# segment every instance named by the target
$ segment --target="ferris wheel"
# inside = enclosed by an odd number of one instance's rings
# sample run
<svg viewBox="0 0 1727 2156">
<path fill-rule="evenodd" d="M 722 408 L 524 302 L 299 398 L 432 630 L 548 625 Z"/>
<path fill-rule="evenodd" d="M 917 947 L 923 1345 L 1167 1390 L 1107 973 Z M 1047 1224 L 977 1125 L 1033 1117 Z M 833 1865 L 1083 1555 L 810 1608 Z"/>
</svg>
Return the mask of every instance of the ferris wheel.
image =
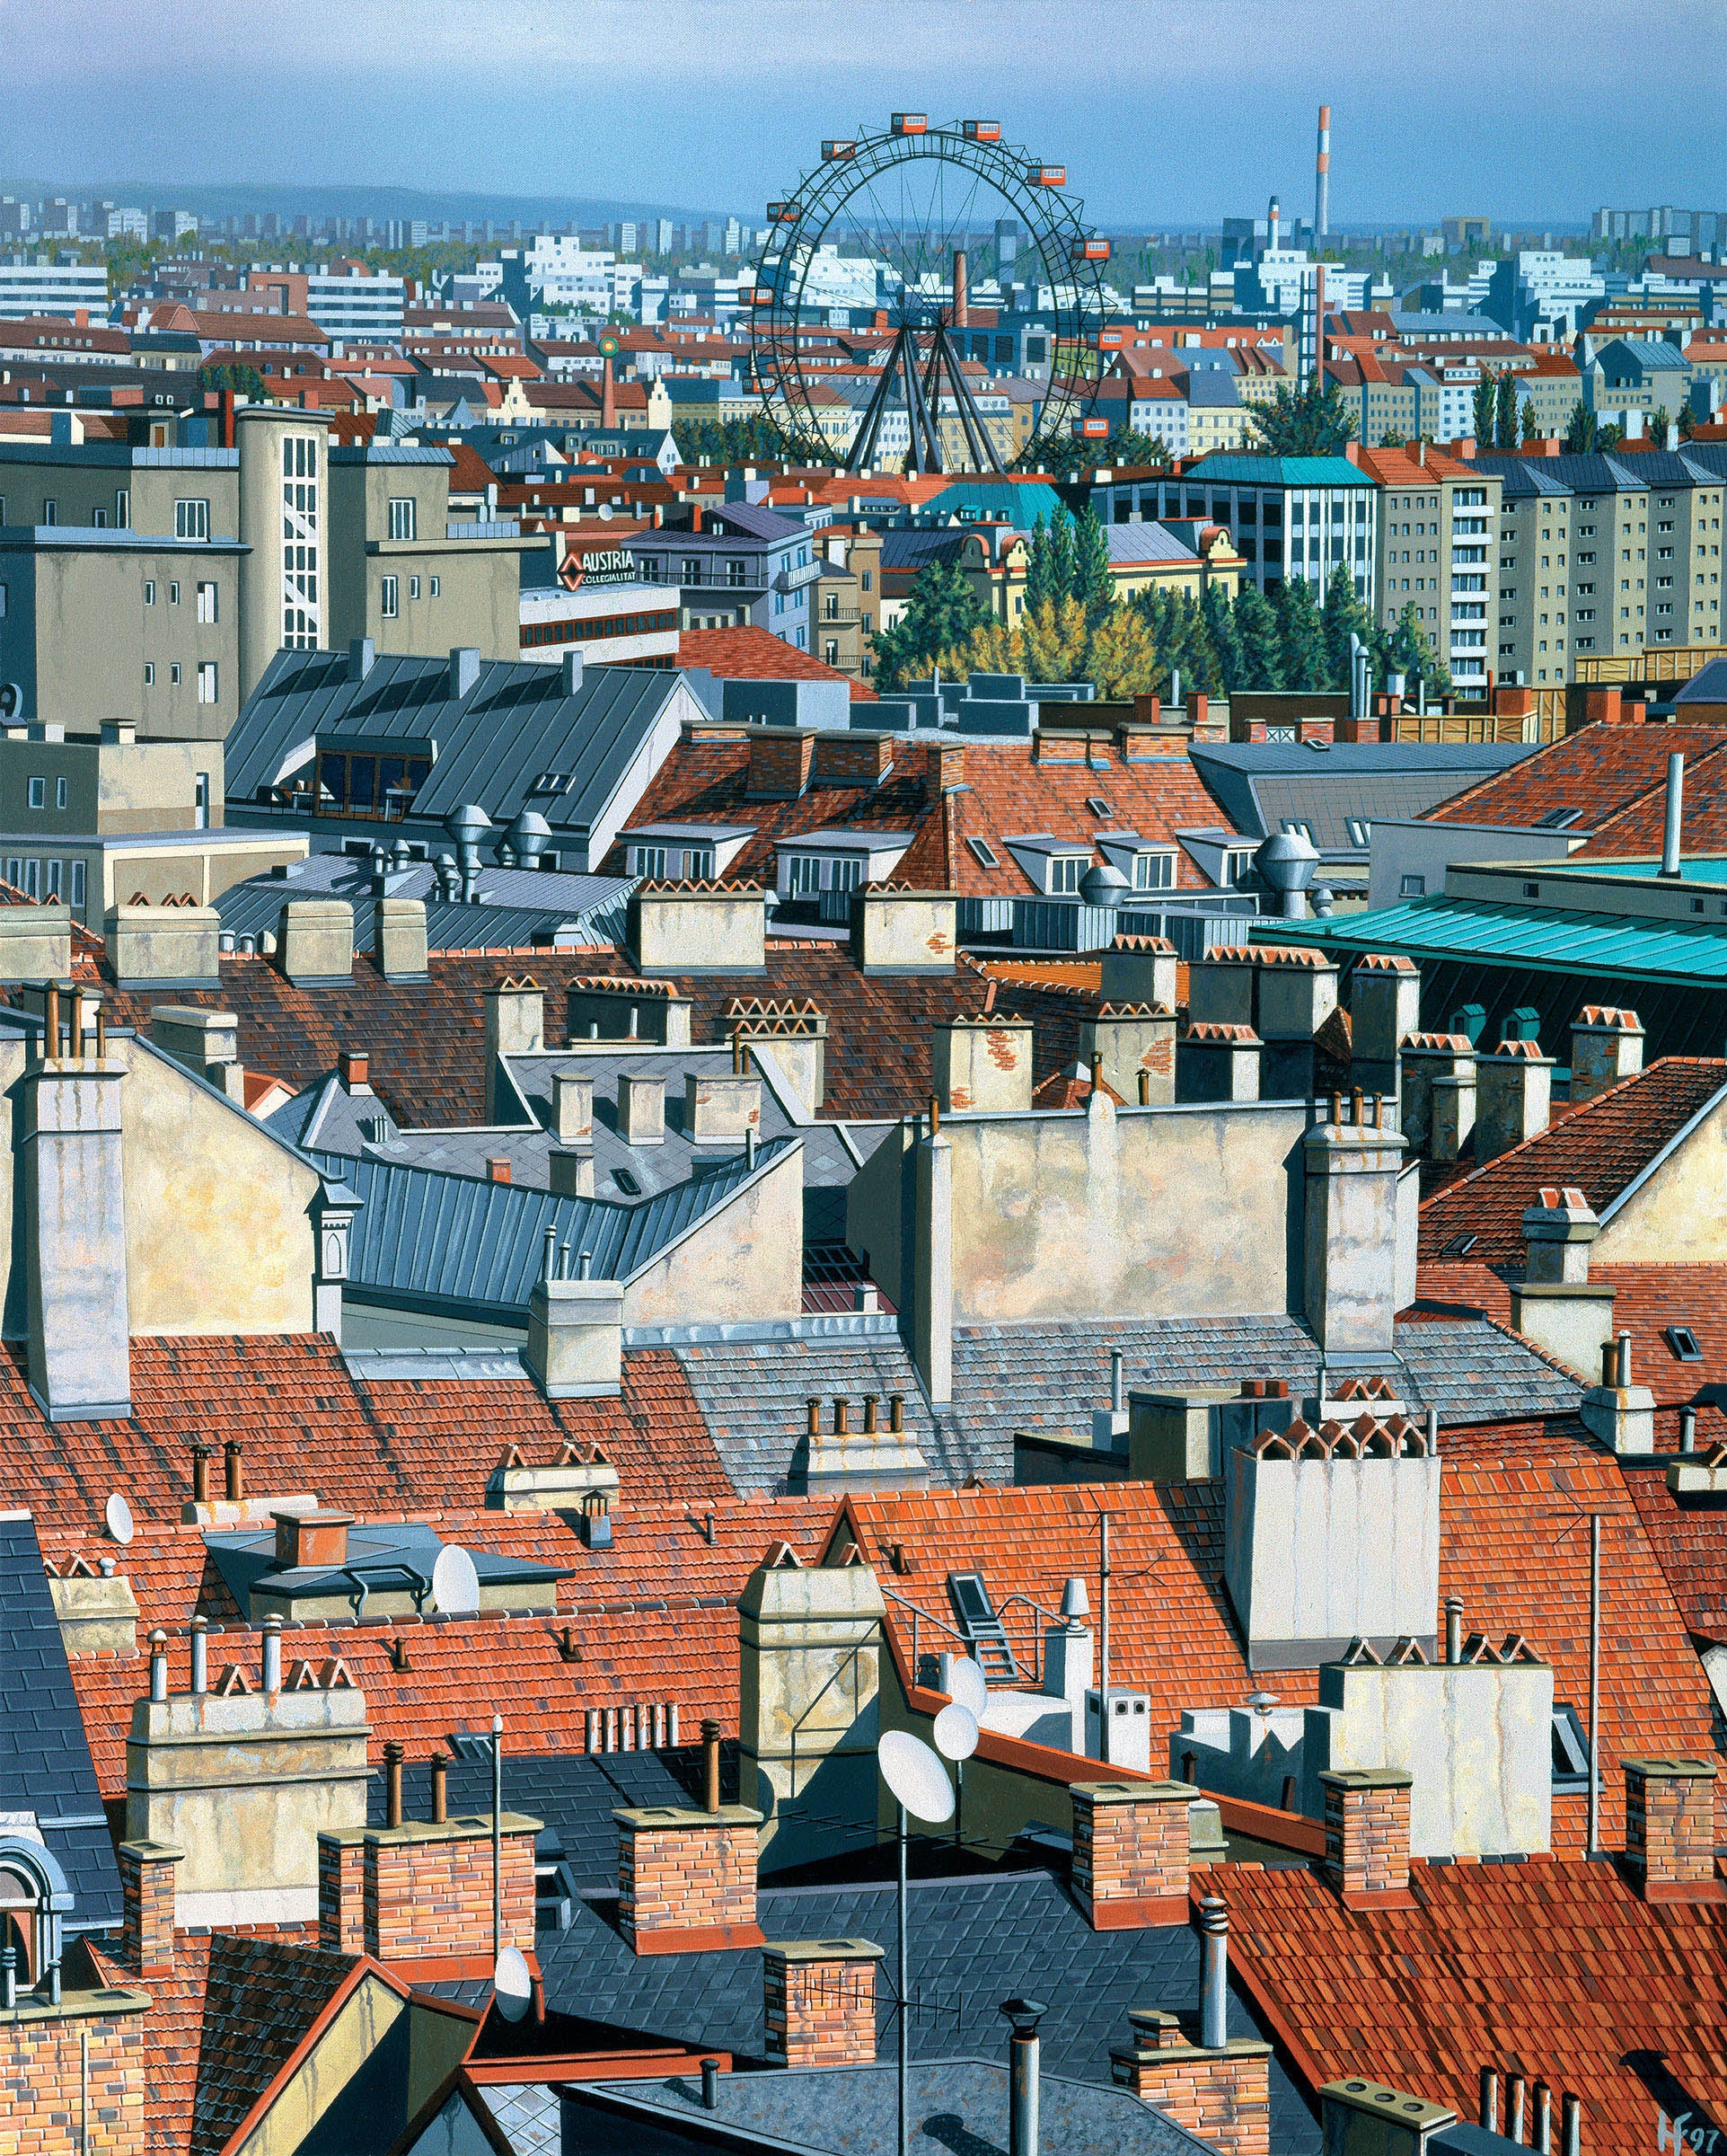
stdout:
<svg viewBox="0 0 1727 2156">
<path fill-rule="evenodd" d="M 785 199 L 768 204 L 768 232 L 756 269 L 752 324 L 754 381 L 795 455 L 834 462 L 833 388 L 845 382 L 868 390 L 843 461 L 849 472 L 897 460 L 907 473 L 1036 466 L 1053 442 L 1069 437 L 1097 395 L 1095 335 L 1103 317 L 1102 275 L 1110 247 L 1081 222 L 1082 204 L 1067 195 L 1065 166 L 1041 162 L 1002 138 L 999 124 L 977 119 L 932 127 L 925 114 L 895 113 L 886 131 L 824 142 L 821 161 Z M 1021 441 L 988 405 L 988 384 L 961 365 L 980 358 L 998 375 L 1019 366 L 1044 384 L 1038 419 Z M 988 308 L 1009 308 L 1015 287 L 1035 330 L 1000 334 Z M 999 288 L 995 298 L 970 297 L 978 270 Z"/>
</svg>

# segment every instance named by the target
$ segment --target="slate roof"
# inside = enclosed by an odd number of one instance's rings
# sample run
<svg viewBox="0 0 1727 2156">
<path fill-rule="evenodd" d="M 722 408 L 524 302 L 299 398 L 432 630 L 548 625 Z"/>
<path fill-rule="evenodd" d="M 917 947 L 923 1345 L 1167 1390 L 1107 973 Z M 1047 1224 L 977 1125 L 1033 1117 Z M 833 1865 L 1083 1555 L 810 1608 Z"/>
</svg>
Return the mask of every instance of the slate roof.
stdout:
<svg viewBox="0 0 1727 2156">
<path fill-rule="evenodd" d="M 105 1929 L 120 1920 L 121 1888 L 96 1775 L 33 1522 L 29 1512 L 0 1512 L 0 1812 L 33 1815 L 44 1846 L 61 1866 L 75 1903 L 65 1922 L 68 1931 Z"/>
<path fill-rule="evenodd" d="M 1705 1903 L 1650 1906 L 1639 1899 L 1611 1863 L 1576 1861 L 1487 1866 L 1411 1866 L 1415 1910 L 1392 1915 L 1352 1912 L 1310 1871 L 1230 1871 L 1231 1974 L 1273 2018 L 1300 2072 L 1315 2081 L 1361 2075 L 1453 2105 L 1462 2118 L 1478 2116 L 1478 2071 L 1488 2064 L 1549 2084 L 1582 2096 L 1583 2148 L 1630 2152 L 1653 2143 L 1658 2109 L 1719 2119 L 1727 2107 L 1727 2072 L 1717 2035 L 1727 2004 L 1727 1906 Z"/>
<path fill-rule="evenodd" d="M 349 984 L 331 988 L 295 988 L 270 962 L 256 958 L 224 958 L 218 988 L 106 994 L 110 1024 L 148 1028 L 151 1007 L 163 1002 L 233 1012 L 239 1021 L 239 1057 L 299 1091 L 330 1072 L 342 1049 L 368 1050 L 372 1084 L 399 1126 L 480 1126 L 485 1118 L 484 994 L 505 977 L 529 970 L 546 990 L 548 1039 L 562 1042 L 564 991 L 572 979 L 596 975 L 634 975 L 629 958 L 610 947 L 575 953 L 533 952 L 530 961 L 501 954 L 432 956 L 428 983 L 386 983 L 368 956 L 357 957 Z M 940 1020 L 980 1012 L 991 985 L 964 962 L 952 976 L 863 976 L 843 946 L 806 947 L 770 948 L 762 972 L 686 977 L 676 985 L 692 999 L 692 1037 L 700 1043 L 728 1036 L 727 1006 L 736 998 L 812 999 L 828 1020 L 824 1116 L 864 1118 L 912 1112 L 926 1101 L 931 1084 L 931 1027 Z M 1016 988 L 1000 1004 L 1039 1017 L 1035 1068 L 1040 1077 L 1078 1055 L 1078 1014 L 1072 1003 Z"/>
<path fill-rule="evenodd" d="M 1421 1207 L 1419 1250 L 1422 1259 L 1438 1259 L 1448 1241 L 1472 1233 L 1477 1241 L 1464 1255 L 1477 1265 L 1521 1264 L 1525 1251 L 1520 1217 L 1544 1186 L 1580 1188 L 1597 1215 L 1604 1215 L 1636 1179 L 1727 1088 L 1727 1062 L 1714 1059 L 1665 1057 L 1551 1123 L 1546 1130 L 1436 1192 Z"/>
<path fill-rule="evenodd" d="M 887 1395 L 903 1395 L 906 1427 L 936 1480 L 954 1484 L 974 1473 L 995 1482 L 1012 1479 L 1011 1434 L 993 1429 L 974 1437 L 948 1418 L 932 1419 L 915 1367 L 896 1332 L 883 1333 L 756 1342 L 716 1341 L 678 1347 L 674 1350 L 735 1487 L 745 1493 L 783 1493 L 806 1466 L 806 1399 L 822 1400 L 824 1429 L 831 1428 L 833 1400 L 843 1397 L 851 1402 L 851 1427 L 860 1427 L 864 1394 L 878 1395 L 883 1425 L 887 1420 Z"/>
<path fill-rule="evenodd" d="M 1091 1409 L 1107 1403 L 1111 1349 L 1122 1348 L 1128 1386 L 1158 1390 L 1238 1383 L 1244 1378 L 1286 1377 L 1294 1392 L 1311 1391 L 1317 1381 L 1318 1349 L 1305 1324 L 1292 1316 L 1272 1315 L 1212 1320 L 1194 1318 L 956 1327 L 954 1338 L 953 1421 L 972 1445 L 1008 1445 L 1015 1429 L 1089 1432 Z M 1582 1389 L 1522 1341 L 1483 1320 L 1442 1327 L 1399 1323 L 1383 1368 L 1414 1415 L 1436 1406 L 1443 1426 L 1573 1412 Z"/>
<path fill-rule="evenodd" d="M 1590 852 L 1648 850 L 1610 845 L 1605 829 L 1635 803 L 1652 795 L 1663 801 L 1667 756 L 1679 746 L 1687 753 L 1687 835 L 1698 791 L 1710 791 L 1709 765 L 1727 742 L 1727 731 L 1706 727 L 1687 728 L 1682 739 L 1661 728 L 1603 726 L 1597 723 L 1532 751 L 1495 776 L 1486 777 L 1427 812 L 1430 821 L 1529 826 L 1557 809 L 1580 811 L 1579 829 L 1597 835 Z"/>
<path fill-rule="evenodd" d="M 1002 2048 L 1001 1998 L 1030 1995 L 1050 2005 L 1040 2029 L 1044 2072 L 1095 2083 L 1110 2081 L 1109 2048 L 1127 2041 L 1129 2009 L 1152 2004 L 1191 2011 L 1198 1998 L 1198 1939 L 1188 1924 L 1094 1934 L 1061 1881 L 1046 1872 L 1026 1872 L 985 1878 L 913 1881 L 909 1891 L 909 1976 L 914 1989 L 956 2009 L 912 2028 L 912 2058 L 998 2052 Z M 568 1931 L 540 1941 L 548 2007 L 758 2059 L 762 2055 L 762 1957 L 760 1950 L 634 1957 L 597 1904 L 586 1904 Z M 766 1890 L 758 1898 L 759 1922 L 769 1940 L 863 1937 L 894 1950 L 895 1898 L 891 1884 L 828 1890 Z M 1304 2103 L 1274 2059 L 1272 2067 L 1273 2147 L 1317 2152 L 1318 2135 Z M 1238 1993 L 1231 1995 L 1229 2027 L 1231 2037 L 1264 2034 Z M 882 2015 L 877 2058 L 896 2058 L 896 2035 Z"/>
<path fill-rule="evenodd" d="M 427 905 L 428 949 L 435 950 L 515 950 L 560 938 L 570 943 L 610 939 L 624 929 L 624 900 L 634 885 L 631 879 L 488 866 L 480 871 L 474 904 L 437 898 L 434 864 L 417 862 L 388 876 L 387 895 L 419 899 Z M 223 931 L 236 935 L 277 932 L 281 909 L 290 899 L 318 896 L 344 897 L 353 908 L 355 948 L 370 951 L 375 947 L 376 907 L 370 862 L 340 853 L 313 853 L 284 877 L 267 875 L 232 886 L 215 901 Z"/>
<path fill-rule="evenodd" d="M 674 698 L 689 695 L 675 672 L 629 667 L 590 666 L 574 696 L 564 694 L 562 669 L 534 662 L 480 661 L 473 687 L 460 700 L 451 697 L 449 659 L 380 654 L 364 680 L 349 680 L 348 654 L 284 649 L 272 659 L 228 734 L 225 782 L 230 801 L 252 803 L 259 788 L 276 784 L 301 760 L 294 752 L 314 738 L 338 747 L 345 735 L 378 741 L 436 741 L 436 757 L 408 810 L 414 821 L 438 823 L 463 803 L 478 802 L 499 826 L 531 802 L 554 828 L 585 838 Z M 556 793 L 529 794 L 535 777 L 547 770 L 568 775 L 570 782 Z"/>
<path fill-rule="evenodd" d="M 572 1267 L 588 1253 L 595 1279 L 627 1280 L 774 1162 L 795 1141 L 781 1137 L 762 1147 L 753 1167 L 741 1153 L 639 1202 L 563 1197 L 543 1189 L 449 1173 L 380 1158 L 318 1152 L 308 1155 L 326 1177 L 347 1183 L 362 1201 L 350 1240 L 349 1282 L 357 1297 L 408 1298 L 423 1304 L 524 1312 L 533 1286 L 543 1277 L 546 1232 L 551 1230 Z"/>
<path fill-rule="evenodd" d="M 1518 1630 L 1554 1666 L 1556 1701 L 1586 1705 L 1589 1682 L 1589 1509 L 1604 1514 L 1600 1741 L 1604 1758 L 1713 1746 L 1711 1692 L 1616 1461 L 1564 1417 L 1443 1433 L 1440 1594 L 1463 1596 L 1467 1626 L 1498 1638 Z M 1221 1482 L 1195 1480 L 851 1496 L 844 1507 L 866 1561 L 884 1565 L 898 1542 L 904 1569 L 890 1578 L 893 1590 L 945 1625 L 953 1622 L 946 1583 L 949 1572 L 981 1570 L 998 1610 L 1016 1592 L 1054 1610 L 1071 1575 L 1096 1580 L 1098 1509 L 1112 1513 L 1112 1681 L 1147 1692 L 1153 1731 L 1177 1729 L 1183 1709 L 1238 1704 L 1255 1687 L 1223 1585 L 1224 1491 Z M 1553 1800 L 1554 1849 L 1578 1853 L 1585 1833 L 1585 1793 L 1556 1790 Z M 1279 1671 L 1274 1686 L 1285 1708 L 1317 1701 L 1317 1671 Z M 1609 1773 L 1601 1798 L 1602 1837 L 1609 1846 L 1623 1841 L 1623 1782 Z M 890 1601 L 886 1621 L 902 1670 L 910 1670 L 911 1615 Z M 1003 1615 L 1016 1654 L 1026 1662 L 1030 1619 L 1019 1604 Z M 941 1631 L 926 1622 L 920 1645 L 932 1648 Z"/>
<path fill-rule="evenodd" d="M 1417 817 L 1488 773 L 1500 773 L 1531 752 L 1519 745 L 1338 745 L 1322 753 L 1302 746 L 1246 744 L 1195 746 L 1192 752 L 1194 766 L 1237 829 L 1255 837 L 1279 831 L 1289 819 L 1307 823 L 1319 850 L 1364 853 L 1366 850 L 1350 830 L 1348 822 Z"/>
</svg>

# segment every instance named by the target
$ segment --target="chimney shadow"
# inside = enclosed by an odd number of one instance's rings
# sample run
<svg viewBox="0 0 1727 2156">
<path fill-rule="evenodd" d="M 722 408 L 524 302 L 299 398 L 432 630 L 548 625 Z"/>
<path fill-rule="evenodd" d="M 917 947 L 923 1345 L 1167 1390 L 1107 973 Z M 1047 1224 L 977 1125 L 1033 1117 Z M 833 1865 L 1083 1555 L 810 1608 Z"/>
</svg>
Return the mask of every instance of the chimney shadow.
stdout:
<svg viewBox="0 0 1727 2156">
<path fill-rule="evenodd" d="M 1718 2138 L 1722 2127 L 1711 2110 L 1687 2091 L 1669 2068 L 1663 2052 L 1639 2048 L 1623 2054 L 1618 2063 L 1636 2076 L 1670 2122 L 1684 2121 L 1687 2143 L 1696 2146 L 1695 2136 L 1705 2131 Z"/>
<path fill-rule="evenodd" d="M 958 2114 L 945 2112 L 931 2115 L 921 2121 L 917 2130 L 926 2138 L 953 2152 L 951 2156 L 1000 2156 L 1000 2143 L 982 2137 L 966 2126 Z"/>
</svg>

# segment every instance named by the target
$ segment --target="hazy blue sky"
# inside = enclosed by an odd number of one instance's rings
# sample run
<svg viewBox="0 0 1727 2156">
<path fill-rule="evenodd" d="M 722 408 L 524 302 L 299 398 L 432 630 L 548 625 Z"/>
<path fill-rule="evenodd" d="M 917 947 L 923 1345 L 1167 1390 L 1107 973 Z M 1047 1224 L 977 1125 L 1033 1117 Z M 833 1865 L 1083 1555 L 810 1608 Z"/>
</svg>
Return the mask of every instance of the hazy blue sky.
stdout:
<svg viewBox="0 0 1727 2156">
<path fill-rule="evenodd" d="M 815 156 L 819 139 L 904 107 L 996 118 L 1041 155 L 1063 159 L 1092 216 L 1106 220 L 1193 221 L 1261 207 L 1270 190 L 1303 211 L 1310 203 L 1316 105 L 1334 105 L 1333 220 L 1413 220 L 1476 209 L 1510 220 L 1582 218 L 1599 201 L 1726 207 L 1724 0 L 0 0 L 7 109 L 0 159 L 9 172 L 81 181 L 390 183 L 512 194 L 568 193 L 753 208 Z"/>
</svg>

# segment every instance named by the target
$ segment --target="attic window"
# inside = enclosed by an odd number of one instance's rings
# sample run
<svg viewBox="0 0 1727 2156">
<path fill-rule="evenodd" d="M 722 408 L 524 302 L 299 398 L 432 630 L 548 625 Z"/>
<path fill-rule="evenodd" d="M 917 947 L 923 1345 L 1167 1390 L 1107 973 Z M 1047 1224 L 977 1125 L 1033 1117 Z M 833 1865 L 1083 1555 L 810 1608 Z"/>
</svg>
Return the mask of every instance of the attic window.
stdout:
<svg viewBox="0 0 1727 2156">
<path fill-rule="evenodd" d="M 1478 1236 L 1472 1233 L 1456 1234 L 1442 1245 L 1440 1253 L 1441 1258 L 1464 1258 L 1476 1246 Z"/>
<path fill-rule="evenodd" d="M 1552 1710 L 1552 1787 L 1555 1791 L 1588 1789 L 1590 1780 L 1590 1753 L 1586 1730 L 1575 1709 L 1565 1703 L 1555 1703 Z"/>
<path fill-rule="evenodd" d="M 1557 808 L 1547 812 L 1537 819 L 1535 828 L 1556 830 L 1569 829 L 1581 821 L 1582 810 L 1569 808 Z"/>
<path fill-rule="evenodd" d="M 995 870 L 1000 865 L 999 858 L 988 843 L 980 837 L 969 837 L 966 843 L 975 858 L 983 868 Z"/>
<path fill-rule="evenodd" d="M 574 774 L 548 771 L 536 775 L 530 791 L 533 794 L 555 794 L 568 790 L 574 783 Z"/>
<path fill-rule="evenodd" d="M 1310 824 L 1301 819 L 1284 819 L 1281 827 L 1285 835 L 1299 836 L 1313 844 L 1313 835 Z"/>
<path fill-rule="evenodd" d="M 613 1180 L 619 1189 L 630 1197 L 641 1194 L 641 1184 L 634 1173 L 627 1168 L 618 1167 L 612 1171 Z"/>
<path fill-rule="evenodd" d="M 1345 819 L 1352 844 L 1359 848 L 1365 848 L 1370 844 L 1371 824 L 1368 819 L 1352 817 Z"/>
<path fill-rule="evenodd" d="M 1114 819 L 1115 813 L 1113 806 L 1106 798 L 1099 796 L 1087 797 L 1087 807 L 1097 817 Z"/>
<path fill-rule="evenodd" d="M 1682 1362 L 1700 1362 L 1703 1358 L 1702 1348 L 1693 1330 L 1685 1325 L 1670 1325 L 1663 1329 L 1663 1335 L 1675 1358 Z"/>
</svg>

